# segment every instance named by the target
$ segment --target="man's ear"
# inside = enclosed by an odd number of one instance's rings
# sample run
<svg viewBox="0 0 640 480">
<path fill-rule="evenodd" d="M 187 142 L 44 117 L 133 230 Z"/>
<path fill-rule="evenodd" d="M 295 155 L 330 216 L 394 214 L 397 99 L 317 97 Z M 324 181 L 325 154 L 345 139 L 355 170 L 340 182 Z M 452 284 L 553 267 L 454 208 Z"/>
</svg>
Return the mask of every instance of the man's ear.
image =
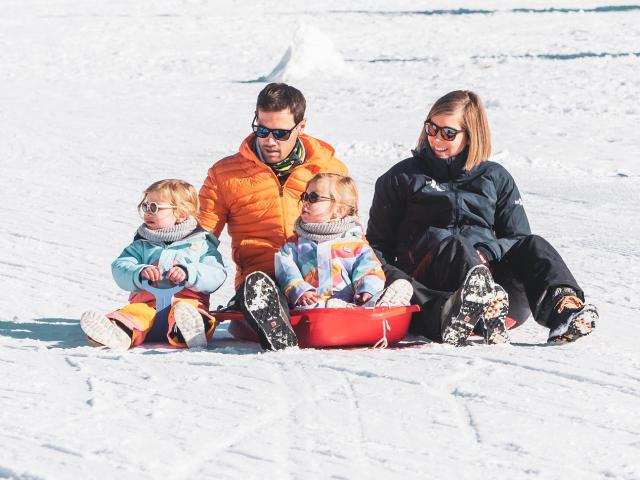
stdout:
<svg viewBox="0 0 640 480">
<path fill-rule="evenodd" d="M 306 118 L 302 118 L 304 119 L 299 123 L 299 134 L 302 134 L 306 125 Z"/>
</svg>

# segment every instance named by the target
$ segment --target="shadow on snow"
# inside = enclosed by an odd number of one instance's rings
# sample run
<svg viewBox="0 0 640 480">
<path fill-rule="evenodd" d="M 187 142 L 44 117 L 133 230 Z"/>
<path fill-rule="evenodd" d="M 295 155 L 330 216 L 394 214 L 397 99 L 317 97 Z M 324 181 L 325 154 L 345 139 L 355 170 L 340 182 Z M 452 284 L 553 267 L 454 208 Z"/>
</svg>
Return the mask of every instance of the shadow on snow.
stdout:
<svg viewBox="0 0 640 480">
<path fill-rule="evenodd" d="M 61 318 L 38 318 L 28 322 L 19 322 L 0 320 L 0 336 L 13 338 L 21 340 L 34 340 L 51 343 L 46 348 L 72 348 L 83 347 L 92 345 L 82 330 L 77 319 Z M 256 342 L 237 340 L 231 337 L 226 331 L 226 325 L 221 325 L 217 329 L 213 340 L 208 344 L 208 349 L 216 353 L 240 355 L 245 354 L 254 354 L 263 351 Z M 146 355 L 165 354 L 183 351 L 184 349 L 174 348 L 167 344 L 157 343 L 147 343 L 135 348 L 136 352 Z"/>
<path fill-rule="evenodd" d="M 48 348 L 73 348 L 81 346 L 86 346 L 88 343 L 86 337 L 80 328 L 78 319 L 56 318 L 38 318 L 28 322 L 16 322 L 0 320 L 0 336 L 9 337 L 19 339 L 29 339 L 55 343 L 46 347 Z"/>
</svg>

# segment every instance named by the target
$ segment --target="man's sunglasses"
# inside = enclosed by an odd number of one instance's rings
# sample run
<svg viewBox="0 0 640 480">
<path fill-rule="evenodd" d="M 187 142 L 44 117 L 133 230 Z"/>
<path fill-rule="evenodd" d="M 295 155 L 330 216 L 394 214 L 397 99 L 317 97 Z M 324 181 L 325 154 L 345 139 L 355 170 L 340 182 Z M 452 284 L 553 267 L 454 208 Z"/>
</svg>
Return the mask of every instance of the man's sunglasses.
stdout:
<svg viewBox="0 0 640 480">
<path fill-rule="evenodd" d="M 441 127 L 437 125 L 429 120 L 427 120 L 424 122 L 426 134 L 430 136 L 436 136 L 440 132 L 442 139 L 446 141 L 452 141 L 456 138 L 457 134 L 462 132 L 465 130 L 457 130 L 453 128 L 449 127 Z"/>
<path fill-rule="evenodd" d="M 332 197 L 321 196 L 314 192 L 306 193 L 308 192 L 302 192 L 300 199 L 301 202 L 307 202 L 312 204 L 315 203 L 322 201 L 333 201 L 336 200 Z"/>
<path fill-rule="evenodd" d="M 296 123 L 291 129 L 271 129 L 260 125 L 256 123 L 257 119 L 257 116 L 255 116 L 252 122 L 252 128 L 255 135 L 260 138 L 266 138 L 269 136 L 270 132 L 277 141 L 285 141 L 289 139 L 292 132 L 298 126 L 300 122 Z"/>
<path fill-rule="evenodd" d="M 159 204 L 155 202 L 141 202 L 139 209 L 144 213 L 150 213 L 155 214 L 159 211 L 165 209 L 173 209 L 178 207 L 168 204 Z"/>
</svg>

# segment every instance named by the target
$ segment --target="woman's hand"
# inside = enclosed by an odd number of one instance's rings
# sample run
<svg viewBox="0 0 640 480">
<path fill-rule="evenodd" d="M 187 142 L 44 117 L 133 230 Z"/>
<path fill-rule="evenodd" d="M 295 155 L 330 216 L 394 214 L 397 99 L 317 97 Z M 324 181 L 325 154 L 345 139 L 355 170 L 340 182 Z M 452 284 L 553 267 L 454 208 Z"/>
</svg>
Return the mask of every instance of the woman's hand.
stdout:
<svg viewBox="0 0 640 480">
<path fill-rule="evenodd" d="M 142 270 L 140 275 L 141 279 L 145 279 L 151 282 L 158 281 L 162 279 L 162 272 L 158 266 L 149 266 Z"/>
<path fill-rule="evenodd" d="M 316 292 L 315 290 L 308 290 L 301 295 L 296 304 L 303 306 L 307 306 L 312 305 L 316 303 L 320 300 L 320 296 Z"/>
<path fill-rule="evenodd" d="M 180 283 L 185 280 L 187 276 L 183 268 L 175 266 L 168 270 L 166 277 L 173 283 L 176 284 Z"/>
<path fill-rule="evenodd" d="M 371 294 L 367 292 L 363 292 L 363 293 L 355 295 L 354 298 L 355 302 L 358 303 L 363 304 L 367 302 L 372 298 L 372 294 Z"/>
</svg>

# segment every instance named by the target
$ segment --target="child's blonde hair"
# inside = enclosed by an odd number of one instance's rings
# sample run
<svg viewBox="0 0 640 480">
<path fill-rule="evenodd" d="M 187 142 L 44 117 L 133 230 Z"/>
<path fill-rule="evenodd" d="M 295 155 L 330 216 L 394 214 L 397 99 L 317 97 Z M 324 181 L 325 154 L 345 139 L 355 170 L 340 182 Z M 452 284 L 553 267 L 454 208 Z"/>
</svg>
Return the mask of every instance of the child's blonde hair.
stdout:
<svg viewBox="0 0 640 480">
<path fill-rule="evenodd" d="M 196 217 L 199 209 L 199 200 L 198 193 L 192 185 L 180 179 L 166 179 L 155 182 L 145 189 L 143 198 L 137 207 L 140 209 L 144 200 L 149 193 L 157 193 L 167 202 L 175 206 L 178 214 L 185 217 L 192 216 Z"/>
<path fill-rule="evenodd" d="M 468 154 L 464 169 L 469 170 L 488 159 L 491 154 L 491 134 L 485 109 L 479 96 L 475 92 L 464 90 L 459 90 L 450 92 L 437 100 L 431 108 L 427 117 L 427 121 L 434 116 L 444 114 L 448 115 L 462 113 L 462 128 L 468 137 Z M 417 144 L 417 151 L 421 150 L 427 142 L 427 135 L 423 126 Z"/>
<path fill-rule="evenodd" d="M 358 193 L 355 181 L 350 177 L 332 173 L 318 173 L 307 184 L 307 186 L 320 180 L 329 180 L 331 193 L 337 203 L 342 204 L 350 208 L 347 213 L 348 216 L 359 216 L 358 201 Z"/>
</svg>

